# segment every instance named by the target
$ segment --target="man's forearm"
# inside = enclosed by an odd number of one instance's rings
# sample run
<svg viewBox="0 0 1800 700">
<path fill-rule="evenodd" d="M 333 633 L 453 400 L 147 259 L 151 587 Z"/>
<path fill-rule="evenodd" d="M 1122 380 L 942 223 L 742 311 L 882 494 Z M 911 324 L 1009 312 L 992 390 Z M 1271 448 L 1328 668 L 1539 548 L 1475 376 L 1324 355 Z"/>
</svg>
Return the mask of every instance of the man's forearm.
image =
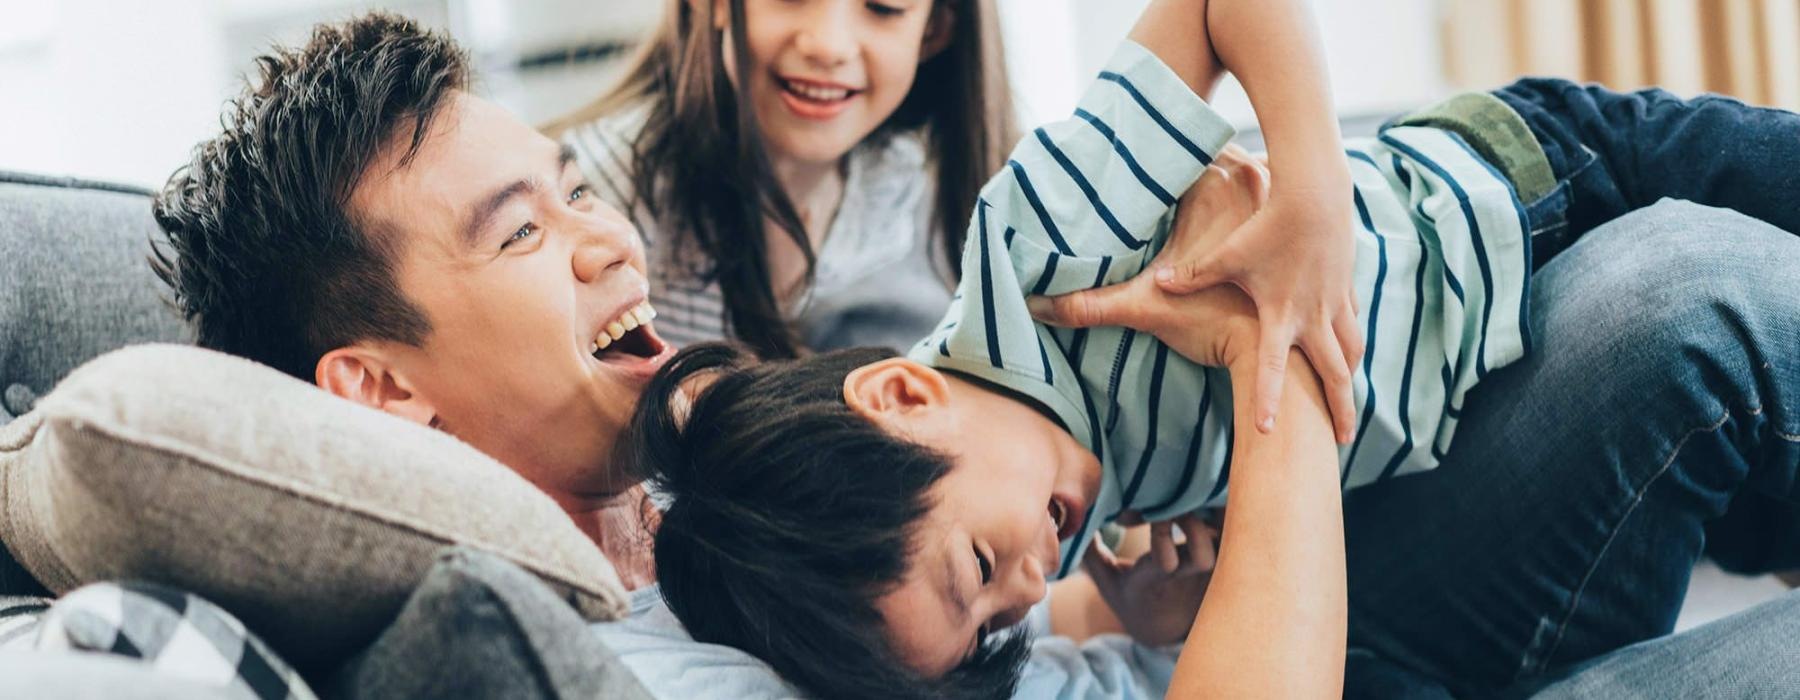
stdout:
<svg viewBox="0 0 1800 700">
<path fill-rule="evenodd" d="M 1249 429 L 1236 429 L 1230 493 L 1217 567 L 1171 684 L 1169 697 L 1334 697 L 1341 694 L 1347 623 L 1347 610 L 1342 516 L 1335 443 L 1319 380 L 1303 354 L 1292 353 L 1280 411 L 1284 417 L 1270 435 Z M 1232 368 L 1233 386 L 1248 386 L 1254 381 L 1255 367 L 1241 362 Z M 1254 411 L 1241 393 L 1233 413 L 1237 426 L 1249 426 Z"/>
</svg>

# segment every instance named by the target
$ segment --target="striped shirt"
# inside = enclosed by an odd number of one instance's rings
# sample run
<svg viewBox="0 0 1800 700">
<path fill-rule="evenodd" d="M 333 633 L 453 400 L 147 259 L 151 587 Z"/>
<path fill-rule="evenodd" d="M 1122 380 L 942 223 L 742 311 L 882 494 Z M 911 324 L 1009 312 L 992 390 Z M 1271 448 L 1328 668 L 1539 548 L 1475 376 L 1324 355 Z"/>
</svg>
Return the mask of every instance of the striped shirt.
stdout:
<svg viewBox="0 0 1800 700">
<path fill-rule="evenodd" d="M 858 146 L 846 157 L 844 193 L 837 212 L 817 253 L 814 284 L 798 298 L 782 305 L 785 317 L 796 325 L 806 346 L 818 350 L 874 345 L 903 349 L 931 330 L 949 302 L 951 281 L 933 211 L 935 190 L 923 143 L 917 134 L 904 133 Z M 657 331 L 677 347 L 731 337 L 720 285 L 706 277 L 709 262 L 692 260 L 691 246 L 668 245 L 673 231 L 667 218 L 655 216 L 634 188 L 635 144 L 648 112 L 639 107 L 573 128 L 561 136 L 600 198 L 628 216 L 644 238 L 650 273 L 650 300 L 658 311 Z"/>
<path fill-rule="evenodd" d="M 1055 295 L 1127 281 L 1145 268 L 1169 238 L 1174 204 L 1233 135 L 1233 129 L 1151 53 L 1128 41 L 1085 94 L 1073 117 L 1040 128 L 1020 143 L 1007 167 L 985 186 L 970 228 L 961 284 L 939 328 L 912 349 L 912 359 L 995 383 L 1038 401 L 1098 457 L 1105 474 L 1079 534 L 1065 543 L 1063 575 L 1074 565 L 1096 528 L 1129 509 L 1156 521 L 1224 502 L 1232 445 L 1232 390 L 1226 370 L 1196 366 L 1150 335 L 1123 328 L 1059 329 L 1038 324 L 1027 314 L 1027 295 Z M 1347 147 L 1354 181 L 1355 287 L 1368 350 L 1354 377 L 1358 422 L 1353 444 L 1340 448 L 1342 481 L 1346 488 L 1434 468 L 1452 439 L 1464 397 L 1487 373 L 1522 357 L 1530 342 L 1524 316 L 1529 270 L 1528 226 L 1512 185 L 1453 133 L 1424 127 L 1397 127 Z"/>
</svg>

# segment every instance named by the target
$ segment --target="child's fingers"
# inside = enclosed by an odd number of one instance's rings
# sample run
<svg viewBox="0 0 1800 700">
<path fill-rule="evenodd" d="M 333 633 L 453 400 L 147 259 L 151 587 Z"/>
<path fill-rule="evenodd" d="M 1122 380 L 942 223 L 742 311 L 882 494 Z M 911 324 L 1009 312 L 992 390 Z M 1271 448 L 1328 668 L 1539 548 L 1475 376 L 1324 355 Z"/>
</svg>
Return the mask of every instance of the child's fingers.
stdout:
<svg viewBox="0 0 1800 700">
<path fill-rule="evenodd" d="M 1152 553 L 1160 569 L 1166 573 L 1174 573 L 1180 566 L 1180 554 L 1173 538 L 1173 521 L 1162 521 L 1151 524 L 1152 542 Z"/>
<path fill-rule="evenodd" d="M 1142 313 L 1148 305 L 1133 301 L 1138 293 L 1130 281 L 1119 284 L 1080 291 L 1054 297 L 1032 296 L 1027 298 L 1027 306 L 1032 316 L 1038 321 L 1055 326 L 1078 328 L 1112 325 L 1142 328 Z"/>
<path fill-rule="evenodd" d="M 1258 372 L 1254 397 L 1257 407 L 1255 414 L 1257 429 L 1266 434 L 1273 431 L 1285 376 L 1288 353 L 1293 344 L 1293 337 L 1287 323 L 1274 319 L 1265 319 L 1261 329 L 1261 338 L 1258 349 Z"/>
<path fill-rule="evenodd" d="M 1198 573 L 1212 570 L 1216 564 L 1216 547 L 1215 540 L 1216 532 L 1211 525 L 1193 514 L 1182 516 L 1179 522 L 1186 537 L 1185 547 L 1187 555 L 1187 560 L 1183 567 L 1183 573 Z"/>
<path fill-rule="evenodd" d="M 1355 429 L 1355 414 L 1351 371 L 1339 346 L 1336 334 L 1324 328 L 1312 328 L 1301 337 L 1301 346 L 1322 381 L 1328 408 L 1332 416 L 1337 442 L 1341 444 L 1348 444 Z"/>
<path fill-rule="evenodd" d="M 1087 549 L 1083 558 L 1083 567 L 1098 583 L 1104 575 L 1114 575 L 1123 568 L 1110 549 L 1102 542 L 1096 538 Z"/>
</svg>

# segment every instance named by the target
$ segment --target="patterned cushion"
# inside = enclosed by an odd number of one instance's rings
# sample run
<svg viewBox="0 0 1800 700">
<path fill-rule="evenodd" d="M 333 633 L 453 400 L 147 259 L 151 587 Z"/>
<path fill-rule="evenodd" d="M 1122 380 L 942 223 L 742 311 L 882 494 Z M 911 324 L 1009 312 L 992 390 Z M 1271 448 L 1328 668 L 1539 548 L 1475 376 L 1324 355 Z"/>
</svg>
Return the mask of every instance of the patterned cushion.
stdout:
<svg viewBox="0 0 1800 700">
<path fill-rule="evenodd" d="M 312 700 L 315 696 L 298 675 L 232 616 L 205 600 L 170 588 L 146 583 L 100 583 L 77 589 L 53 604 L 38 626 L 34 647 L 43 652 L 76 651 L 112 654 L 145 662 L 158 674 L 224 688 L 229 696 L 249 700 Z"/>
</svg>

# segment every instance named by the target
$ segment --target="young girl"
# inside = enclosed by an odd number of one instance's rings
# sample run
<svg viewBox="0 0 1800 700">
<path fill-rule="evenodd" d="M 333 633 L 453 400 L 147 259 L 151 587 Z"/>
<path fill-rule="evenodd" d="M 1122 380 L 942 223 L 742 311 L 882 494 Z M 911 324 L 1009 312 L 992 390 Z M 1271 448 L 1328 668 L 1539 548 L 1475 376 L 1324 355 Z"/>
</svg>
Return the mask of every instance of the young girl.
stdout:
<svg viewBox="0 0 1800 700">
<path fill-rule="evenodd" d="M 991 0 L 668 0 L 665 20 L 618 86 L 591 105 L 547 129 L 569 146 L 603 198 L 631 216 L 649 246 L 652 297 L 662 335 L 678 345 L 735 336 L 765 356 L 790 357 L 806 349 L 870 344 L 903 347 L 925 333 L 946 308 L 975 194 L 1016 139 Z"/>
</svg>

